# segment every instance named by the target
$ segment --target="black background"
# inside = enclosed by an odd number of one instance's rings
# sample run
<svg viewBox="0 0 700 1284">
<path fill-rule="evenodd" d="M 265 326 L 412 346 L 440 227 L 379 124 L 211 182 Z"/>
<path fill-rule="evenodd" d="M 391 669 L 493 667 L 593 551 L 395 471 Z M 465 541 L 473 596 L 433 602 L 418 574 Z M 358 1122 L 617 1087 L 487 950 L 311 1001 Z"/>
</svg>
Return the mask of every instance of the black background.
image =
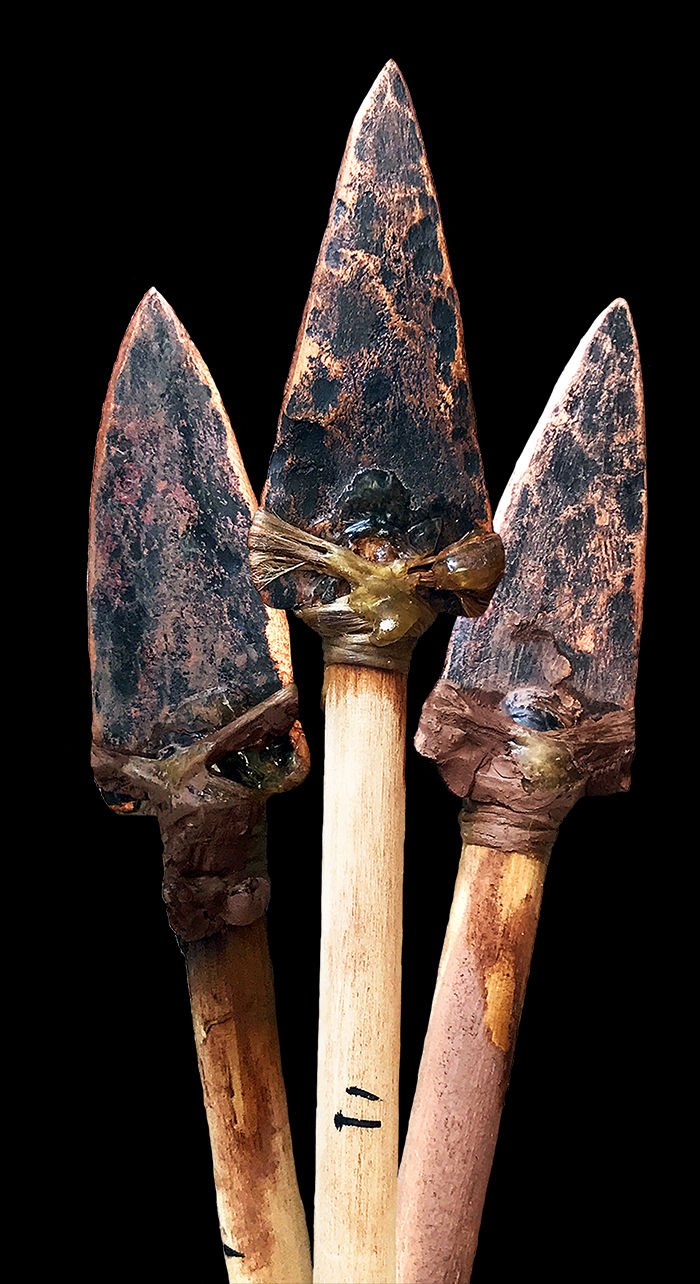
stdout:
<svg viewBox="0 0 700 1284">
<path fill-rule="evenodd" d="M 396 57 L 409 83 L 435 177 L 461 307 L 487 481 L 494 505 L 564 363 L 597 314 L 618 294 L 628 298 L 639 336 L 647 396 L 651 520 L 646 611 L 638 690 L 638 749 L 630 795 L 581 802 L 564 824 L 553 856 L 512 1079 L 484 1216 L 474 1284 L 533 1277 L 540 1281 L 626 1278 L 652 1257 L 658 1240 L 655 1167 L 649 1151 L 665 1127 L 657 1105 L 650 1030 L 657 1020 L 655 746 L 664 590 L 662 527 L 669 464 L 661 447 L 668 425 L 661 355 L 668 327 L 669 238 L 664 220 L 674 197 L 665 123 L 669 105 L 636 50 L 597 28 L 565 37 L 530 23 L 510 32 L 509 55 L 503 57 L 499 31 L 459 38 L 428 13 L 420 30 L 385 40 L 362 28 L 319 47 L 274 25 L 255 42 L 196 25 L 160 39 L 117 20 L 102 49 L 55 72 L 42 125 L 38 183 L 42 236 L 38 251 L 60 275 L 42 299 L 63 377 L 49 420 L 49 468 L 67 465 L 60 505 L 60 573 L 46 577 L 58 598 L 55 632 L 65 644 L 59 685 L 69 708 L 59 752 L 70 766 L 69 805 L 61 804 L 67 913 L 57 946 L 60 1061 L 70 1087 L 63 1156 L 75 1163 L 61 1241 L 74 1279 L 98 1279 L 103 1268 L 182 1284 L 222 1284 L 225 1276 L 181 956 L 160 903 L 160 846 L 155 822 L 117 819 L 104 808 L 91 784 L 89 675 L 84 634 L 87 512 L 94 441 L 110 369 L 130 316 L 146 288 L 155 284 L 175 309 L 208 363 L 232 420 L 254 488 L 261 490 L 285 380 L 347 133 L 355 112 L 386 57 Z M 297 792 L 272 802 L 268 813 L 273 896 L 269 917 L 282 1047 L 300 1185 L 309 1211 L 312 1203 L 323 744 L 320 647 L 316 637 L 292 620 L 293 656 L 314 773 Z M 431 765 L 408 749 L 401 1128 L 405 1130 L 459 852 L 457 806 Z M 417 645 L 410 680 L 409 739 L 442 663 L 450 627 L 443 619 Z"/>
</svg>

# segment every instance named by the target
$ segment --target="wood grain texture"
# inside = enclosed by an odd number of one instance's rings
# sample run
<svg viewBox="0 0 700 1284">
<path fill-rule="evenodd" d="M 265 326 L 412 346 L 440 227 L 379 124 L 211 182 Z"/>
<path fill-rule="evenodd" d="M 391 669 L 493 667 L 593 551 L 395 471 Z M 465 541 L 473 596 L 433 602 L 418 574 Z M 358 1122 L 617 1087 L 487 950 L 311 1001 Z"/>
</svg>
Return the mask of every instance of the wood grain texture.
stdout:
<svg viewBox="0 0 700 1284">
<path fill-rule="evenodd" d="M 397 1237 L 399 1284 L 466 1284 L 470 1278 L 536 931 L 546 864 L 537 858 L 464 845 L 400 1172 Z"/>
<path fill-rule="evenodd" d="M 433 182 L 413 105 L 398 67 L 387 63 L 360 109 L 349 136 L 283 400 L 262 506 L 295 525 L 361 551 L 362 538 L 381 536 L 401 555 L 429 554 L 480 527 L 490 527 L 490 512 L 482 471 L 459 309 Z M 275 605 L 292 608 L 321 602 L 326 585 L 299 576 L 278 582 L 270 591 Z"/>
<path fill-rule="evenodd" d="M 308 1234 L 296 1179 L 276 1025 L 272 971 L 264 922 L 259 921 L 248 927 L 235 929 L 187 948 L 186 959 L 195 1037 L 211 1145 L 223 1250 L 230 1284 L 305 1284 L 312 1279 Z"/>
<path fill-rule="evenodd" d="M 171 927 L 183 940 L 194 941 L 230 926 L 248 924 L 267 910 L 270 889 L 266 848 L 266 803 L 271 794 L 288 790 L 305 778 L 309 768 L 308 748 L 297 716 L 297 690 L 289 683 L 258 705 L 212 734 L 200 736 L 187 746 L 172 746 L 166 755 L 153 758 L 93 746 L 92 764 L 96 782 L 116 812 L 157 817 L 163 843 L 163 895 Z"/>
<path fill-rule="evenodd" d="M 324 796 L 322 922 L 317 1103 L 314 1274 L 315 1284 L 385 1284 L 395 1278 L 395 1222 L 398 1157 L 398 1084 L 400 1031 L 403 843 L 404 835 L 405 676 L 385 671 L 329 665 L 326 681 L 326 747 Z"/>
</svg>

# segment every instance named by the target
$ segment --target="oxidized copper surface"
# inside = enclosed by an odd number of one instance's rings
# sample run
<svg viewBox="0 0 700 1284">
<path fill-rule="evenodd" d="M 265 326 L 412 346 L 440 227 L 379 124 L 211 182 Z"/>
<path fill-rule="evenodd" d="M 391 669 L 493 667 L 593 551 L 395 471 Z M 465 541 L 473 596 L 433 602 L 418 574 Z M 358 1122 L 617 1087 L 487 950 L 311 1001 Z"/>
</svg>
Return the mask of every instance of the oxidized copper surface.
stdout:
<svg viewBox="0 0 700 1284">
<path fill-rule="evenodd" d="M 643 395 L 638 349 L 627 304 L 617 300 L 597 319 L 566 368 L 503 496 L 494 521 L 505 545 L 506 572 L 485 614 L 478 619 L 458 619 L 453 630 L 443 676 L 426 703 L 415 743 L 422 754 L 436 759 L 450 788 L 476 806 L 476 819 L 487 807 L 490 830 L 470 830 L 470 841 L 528 851 L 512 832 L 538 828 L 537 814 L 554 832 L 562 814 L 583 791 L 606 792 L 627 787 L 634 744 L 633 706 L 642 611 L 646 506 Z"/>
<path fill-rule="evenodd" d="M 277 690 L 291 675 L 283 620 L 278 614 L 274 620 L 249 580 L 246 539 L 256 505 L 229 421 L 208 369 L 172 309 L 154 289 L 140 303 L 122 343 L 106 397 L 96 450 L 90 532 L 89 592 L 95 742 L 139 753 L 158 753 L 169 745 L 187 743 L 205 730 L 220 727 Z"/>
<path fill-rule="evenodd" d="M 399 69 L 390 61 L 382 71 L 361 108 L 350 133 L 286 389 L 262 505 L 283 519 L 378 561 L 433 553 L 477 529 L 490 528 L 490 512 L 483 477 L 459 311 L 435 190 L 413 106 Z M 333 601 L 343 590 L 336 579 L 301 574 L 277 580 L 269 589 L 270 601 L 290 608 Z M 428 593 L 433 606 L 455 610 L 458 605 L 450 594 Z"/>
</svg>

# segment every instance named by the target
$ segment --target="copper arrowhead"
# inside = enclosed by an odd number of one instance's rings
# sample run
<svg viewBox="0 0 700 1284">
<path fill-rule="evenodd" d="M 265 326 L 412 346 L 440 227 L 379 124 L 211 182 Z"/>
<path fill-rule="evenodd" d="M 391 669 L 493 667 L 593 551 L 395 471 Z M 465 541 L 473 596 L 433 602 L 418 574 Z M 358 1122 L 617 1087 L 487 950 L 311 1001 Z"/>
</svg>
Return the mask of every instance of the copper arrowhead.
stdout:
<svg viewBox="0 0 700 1284">
<path fill-rule="evenodd" d="M 121 345 L 104 405 L 96 451 L 91 511 L 88 593 L 96 745 L 150 756 L 173 744 L 182 745 L 225 724 L 272 695 L 291 678 L 286 623 L 280 613 L 266 610 L 249 579 L 246 538 L 256 505 L 228 417 L 206 365 L 172 309 L 154 289 L 139 304 Z"/>
<path fill-rule="evenodd" d="M 390 61 L 382 71 L 361 108 L 350 133 L 286 389 L 263 505 L 294 525 L 365 552 L 362 541 L 385 538 L 402 556 L 430 554 L 476 529 L 490 526 L 490 512 L 483 478 L 460 316 L 433 180 L 410 96 L 399 69 Z M 298 606 L 297 587 L 283 596 L 277 584 L 272 596 L 278 605 Z"/>
</svg>

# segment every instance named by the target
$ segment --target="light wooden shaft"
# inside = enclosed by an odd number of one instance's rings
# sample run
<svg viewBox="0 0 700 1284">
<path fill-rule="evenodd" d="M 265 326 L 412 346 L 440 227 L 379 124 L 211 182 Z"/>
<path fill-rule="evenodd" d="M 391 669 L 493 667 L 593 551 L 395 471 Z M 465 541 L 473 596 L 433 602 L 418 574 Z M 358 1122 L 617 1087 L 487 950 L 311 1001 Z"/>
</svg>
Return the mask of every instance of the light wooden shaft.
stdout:
<svg viewBox="0 0 700 1284">
<path fill-rule="evenodd" d="M 195 1038 L 210 1136 L 221 1236 L 230 1284 L 305 1284 L 312 1279 L 308 1234 L 296 1179 L 276 1023 L 272 972 L 264 920 L 232 930 L 187 947 L 187 967 Z"/>
<path fill-rule="evenodd" d="M 338 665 L 327 668 L 319 1037 L 314 1238 L 314 1279 L 317 1284 L 388 1284 L 395 1280 L 395 1224 L 398 1157 L 398 1084 L 400 1033 L 402 897 L 405 794 L 404 776 L 406 676 L 368 668 Z M 379 1099 L 374 1100 L 347 1090 L 358 1089 Z"/>
<path fill-rule="evenodd" d="M 398 1209 L 398 1279 L 401 1284 L 469 1284 L 473 1262 L 539 916 L 546 862 L 538 858 L 464 845 L 400 1171 Z"/>
</svg>

